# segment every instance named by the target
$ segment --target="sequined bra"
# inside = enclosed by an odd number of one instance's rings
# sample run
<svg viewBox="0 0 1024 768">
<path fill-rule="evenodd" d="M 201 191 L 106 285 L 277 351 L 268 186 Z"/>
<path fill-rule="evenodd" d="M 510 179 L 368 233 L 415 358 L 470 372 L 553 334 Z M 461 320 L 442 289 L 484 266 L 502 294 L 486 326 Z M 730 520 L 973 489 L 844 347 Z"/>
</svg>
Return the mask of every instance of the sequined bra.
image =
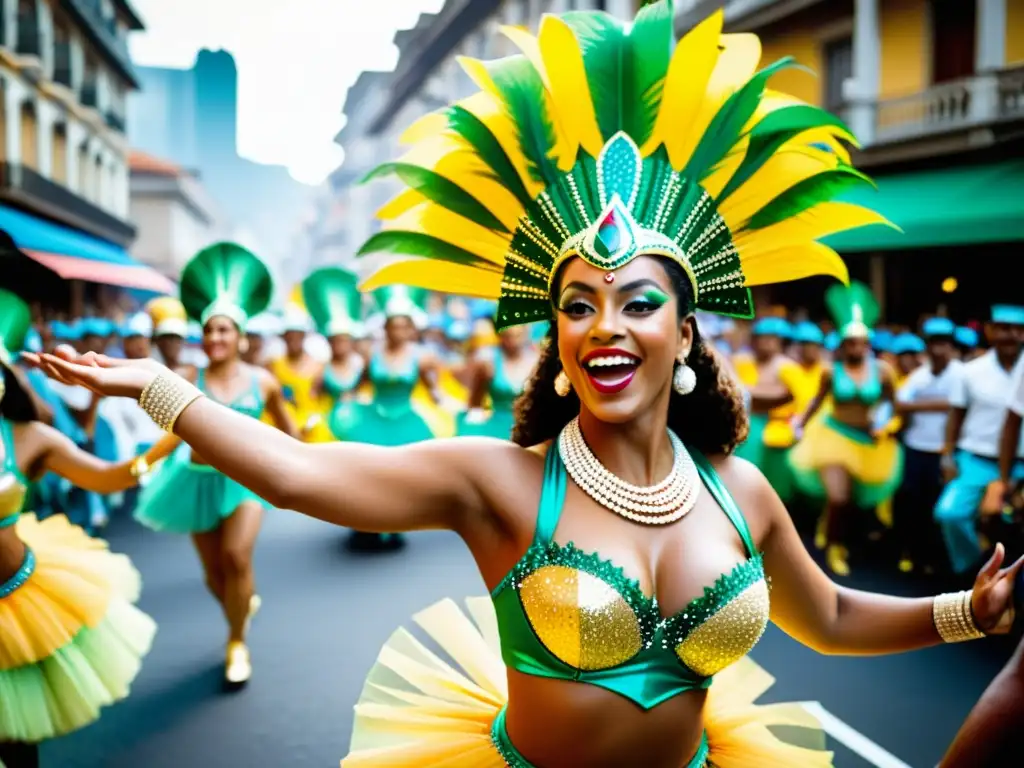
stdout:
<svg viewBox="0 0 1024 768">
<path fill-rule="evenodd" d="M 16 523 L 24 505 L 28 484 L 26 479 L 17 467 L 14 451 L 14 441 L 9 422 L 0 417 L 0 439 L 2 439 L 3 457 L 0 463 L 0 530 Z"/>
<path fill-rule="evenodd" d="M 847 403 L 858 399 L 865 405 L 870 406 L 878 402 L 882 396 L 882 383 L 877 361 L 872 359 L 867 361 L 868 374 L 864 382 L 859 384 L 848 373 L 842 363 L 836 362 L 834 366 L 832 393 L 834 401 L 841 403 Z"/>
<path fill-rule="evenodd" d="M 562 546 L 553 540 L 565 498 L 568 476 L 557 449 L 548 451 L 534 542 L 492 593 L 505 665 L 524 674 L 592 684 L 627 697 L 646 710 L 687 691 L 709 687 L 713 675 L 748 654 L 762 635 L 769 620 L 769 595 L 762 562 L 742 513 L 706 458 L 691 450 L 702 480 L 739 533 L 749 556 L 676 614 L 663 619 L 656 598 L 646 596 L 637 581 L 626 577 L 621 569 L 598 555 L 584 552 L 570 543 Z"/>
</svg>

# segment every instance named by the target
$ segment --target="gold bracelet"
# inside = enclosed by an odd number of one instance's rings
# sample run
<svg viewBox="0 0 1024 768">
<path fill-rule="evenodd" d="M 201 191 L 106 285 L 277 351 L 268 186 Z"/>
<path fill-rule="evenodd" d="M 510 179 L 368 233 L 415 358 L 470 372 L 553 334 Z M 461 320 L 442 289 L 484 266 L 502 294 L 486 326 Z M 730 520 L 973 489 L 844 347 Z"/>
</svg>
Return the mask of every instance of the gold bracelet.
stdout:
<svg viewBox="0 0 1024 768">
<path fill-rule="evenodd" d="M 173 432 L 176 421 L 188 406 L 203 396 L 201 391 L 183 378 L 171 372 L 160 373 L 144 390 L 139 397 L 139 404 L 156 425 L 168 433 Z"/>
<path fill-rule="evenodd" d="M 150 472 L 151 467 L 145 456 L 146 455 L 140 455 L 129 465 L 129 471 L 132 477 L 137 479 L 144 476 Z"/>
<path fill-rule="evenodd" d="M 969 590 L 963 592 L 940 594 L 933 599 L 933 622 L 938 633 L 945 643 L 954 643 L 983 638 L 986 634 L 979 629 L 973 617 L 972 604 L 973 591 Z"/>
</svg>

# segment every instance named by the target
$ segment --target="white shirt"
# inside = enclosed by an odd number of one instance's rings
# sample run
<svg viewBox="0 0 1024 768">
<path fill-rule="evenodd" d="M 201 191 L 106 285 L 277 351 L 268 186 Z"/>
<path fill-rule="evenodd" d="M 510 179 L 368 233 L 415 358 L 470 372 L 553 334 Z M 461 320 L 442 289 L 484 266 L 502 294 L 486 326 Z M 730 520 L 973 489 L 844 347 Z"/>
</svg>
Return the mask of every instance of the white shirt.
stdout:
<svg viewBox="0 0 1024 768">
<path fill-rule="evenodd" d="M 949 397 L 951 406 L 966 409 L 958 445 L 959 449 L 987 458 L 998 459 L 1002 428 L 1007 411 L 1007 400 L 1011 390 L 1011 374 L 1000 365 L 993 349 L 980 357 L 963 365 L 960 375 L 956 376 Z M 1018 457 L 1024 457 L 1024 431 L 1022 431 L 1017 453 Z"/>
<path fill-rule="evenodd" d="M 68 384 L 52 379 L 51 378 L 50 383 L 51 388 L 63 401 L 70 409 L 77 411 L 84 411 L 88 409 L 92 401 L 92 393 L 87 389 L 81 386 Z"/>
<path fill-rule="evenodd" d="M 98 409 L 98 414 L 108 422 L 114 434 L 119 460 L 127 460 L 136 456 L 139 452 L 140 446 L 154 444 L 162 438 L 163 432 L 142 409 L 138 402 L 131 398 L 109 397 L 101 400 Z"/>
<path fill-rule="evenodd" d="M 897 393 L 896 398 L 898 402 L 907 404 L 916 402 L 940 400 L 949 402 L 956 378 L 961 374 L 962 362 L 954 359 L 936 376 L 928 363 L 917 368 L 909 375 Z M 903 434 L 903 441 L 908 448 L 926 453 L 939 453 L 944 449 L 948 412 L 920 412 L 909 414 L 906 418 L 908 425 Z"/>
<path fill-rule="evenodd" d="M 1024 417 L 1024 354 L 1022 354 L 1015 365 L 1011 375 L 1011 383 L 1007 407 L 1014 413 L 1020 416 Z"/>
</svg>

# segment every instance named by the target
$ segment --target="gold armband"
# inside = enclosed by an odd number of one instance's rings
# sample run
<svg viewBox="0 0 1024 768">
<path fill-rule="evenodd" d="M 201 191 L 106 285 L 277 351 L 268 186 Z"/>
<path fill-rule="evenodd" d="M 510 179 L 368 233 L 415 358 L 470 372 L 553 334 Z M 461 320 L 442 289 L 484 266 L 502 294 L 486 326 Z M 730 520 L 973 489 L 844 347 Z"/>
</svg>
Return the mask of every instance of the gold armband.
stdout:
<svg viewBox="0 0 1024 768">
<path fill-rule="evenodd" d="M 140 406 L 158 427 L 167 432 L 173 432 L 174 425 L 185 409 L 203 395 L 200 390 L 178 375 L 169 372 L 159 374 L 142 392 L 139 399 Z"/>
<path fill-rule="evenodd" d="M 955 593 L 947 593 L 936 596 L 933 601 L 933 622 L 938 633 L 945 643 L 954 643 L 983 638 L 986 634 L 978 628 L 973 615 L 972 606 L 972 590 Z"/>
</svg>

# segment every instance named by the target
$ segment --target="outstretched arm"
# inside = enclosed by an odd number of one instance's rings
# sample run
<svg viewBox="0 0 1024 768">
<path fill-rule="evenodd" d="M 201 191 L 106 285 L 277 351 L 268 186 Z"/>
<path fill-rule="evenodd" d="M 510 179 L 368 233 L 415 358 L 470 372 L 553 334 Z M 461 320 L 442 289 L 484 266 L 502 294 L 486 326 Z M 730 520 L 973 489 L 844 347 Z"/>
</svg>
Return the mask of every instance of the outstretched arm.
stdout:
<svg viewBox="0 0 1024 768">
<path fill-rule="evenodd" d="M 442 527 L 465 533 L 467 520 L 477 522 L 489 512 L 480 489 L 479 467 L 507 462 L 509 444 L 485 439 L 432 441 L 393 449 L 354 443 L 307 444 L 201 396 L 190 404 L 175 422 L 175 433 L 210 464 L 279 508 L 295 510 L 329 522 L 366 531 L 394 532 Z M 47 355 L 31 357 L 50 375 L 109 395 L 136 397 L 159 376 L 175 387 L 183 382 L 154 361 L 123 361 L 97 356 L 79 358 L 71 351 L 61 351 L 64 358 Z"/>
<path fill-rule="evenodd" d="M 761 542 L 766 572 L 772 579 L 771 617 L 773 621 L 791 637 L 821 653 L 836 655 L 877 655 L 895 653 L 937 645 L 942 641 L 933 622 L 933 598 L 900 598 L 851 589 L 834 583 L 810 557 L 781 501 L 757 468 L 748 462 L 734 457 L 723 462 L 723 478 L 750 519 L 753 529 L 763 532 Z M 973 600 L 974 615 L 980 627 L 991 633 L 1007 632 L 1012 621 L 1013 581 L 1023 561 L 1001 571 L 1002 549 L 997 546 L 997 553 L 983 569 L 975 584 Z"/>
<path fill-rule="evenodd" d="M 795 426 L 800 430 L 804 428 L 821 408 L 831 391 L 832 387 L 832 374 L 830 370 L 826 370 L 822 375 L 818 392 L 808 406 L 805 412 L 797 417 Z"/>
</svg>

